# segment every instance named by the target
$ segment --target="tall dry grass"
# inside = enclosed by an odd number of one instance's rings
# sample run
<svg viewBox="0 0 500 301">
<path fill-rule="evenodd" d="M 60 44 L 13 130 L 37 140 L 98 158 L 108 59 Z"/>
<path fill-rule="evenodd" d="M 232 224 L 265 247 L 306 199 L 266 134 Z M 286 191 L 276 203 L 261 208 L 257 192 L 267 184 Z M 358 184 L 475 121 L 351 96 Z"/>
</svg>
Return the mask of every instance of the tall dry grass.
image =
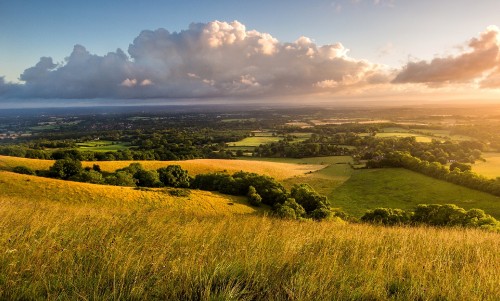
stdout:
<svg viewBox="0 0 500 301">
<path fill-rule="evenodd" d="M 285 221 L 261 216 L 201 216 L 194 212 L 173 214 L 161 208 L 147 207 L 127 210 L 87 203 L 69 204 L 60 202 L 0 199 L 0 299 L 84 299 L 248 300 L 498 300 L 500 296 L 500 235 L 476 230 L 421 228 L 389 228 L 351 224 Z"/>
</svg>

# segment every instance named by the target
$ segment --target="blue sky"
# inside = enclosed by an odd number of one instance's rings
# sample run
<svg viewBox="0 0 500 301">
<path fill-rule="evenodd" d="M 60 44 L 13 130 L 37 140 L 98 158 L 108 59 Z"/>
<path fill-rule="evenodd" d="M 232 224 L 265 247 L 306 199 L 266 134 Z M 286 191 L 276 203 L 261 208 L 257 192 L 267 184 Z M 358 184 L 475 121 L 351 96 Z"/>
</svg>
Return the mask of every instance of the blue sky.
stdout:
<svg viewBox="0 0 500 301">
<path fill-rule="evenodd" d="M 309 37 L 316 46 L 340 43 L 349 50 L 348 55 L 357 60 L 366 60 L 375 64 L 384 64 L 391 68 L 402 68 L 410 60 L 417 61 L 424 60 L 428 62 L 435 57 L 459 56 L 471 38 L 476 37 L 490 25 L 500 25 L 500 0 L 451 0 L 430 1 L 397 0 L 273 1 L 169 1 L 58 1 L 49 0 L 45 1 L 0 1 L 0 76 L 5 76 L 5 82 L 16 82 L 25 69 L 35 66 L 42 56 L 51 57 L 54 63 L 64 63 L 64 59 L 72 53 L 75 44 L 83 45 L 89 53 L 102 56 L 121 47 L 128 56 L 127 49 L 142 30 L 152 30 L 164 28 L 171 32 L 186 30 L 190 23 L 208 23 L 215 20 L 226 22 L 238 21 L 246 26 L 246 31 L 255 30 L 261 33 L 268 33 L 282 43 L 293 42 L 302 36 Z"/>
</svg>

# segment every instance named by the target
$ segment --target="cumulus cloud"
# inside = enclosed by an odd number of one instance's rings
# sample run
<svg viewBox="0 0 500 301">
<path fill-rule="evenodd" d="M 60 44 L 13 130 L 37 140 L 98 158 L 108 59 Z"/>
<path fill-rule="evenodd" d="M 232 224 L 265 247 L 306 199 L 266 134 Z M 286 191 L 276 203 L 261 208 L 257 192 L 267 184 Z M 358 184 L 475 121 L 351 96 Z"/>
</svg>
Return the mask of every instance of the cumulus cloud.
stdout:
<svg viewBox="0 0 500 301">
<path fill-rule="evenodd" d="M 467 45 L 469 49 L 455 56 L 436 58 L 429 62 L 425 61 L 411 62 L 406 65 L 393 81 L 395 83 L 424 83 L 430 85 L 438 85 L 454 83 L 465 83 L 469 82 L 480 81 L 483 87 L 496 87 L 500 86 L 500 52 L 499 29 L 495 26 L 490 26 L 476 38 L 471 39 Z"/>
<path fill-rule="evenodd" d="M 36 65 L 25 70 L 20 79 L 24 82 L 14 93 L 19 97 L 56 98 L 180 98 L 231 97 L 265 95 L 281 95 L 301 93 L 333 92 L 347 88 L 389 82 L 388 72 L 384 66 L 348 57 L 348 50 L 340 43 L 319 46 L 306 36 L 289 43 L 280 42 L 270 34 L 246 29 L 245 25 L 237 21 L 231 22 L 215 22 L 191 24 L 188 29 L 178 32 L 170 32 L 166 29 L 146 30 L 140 33 L 128 48 L 128 54 L 119 49 L 102 56 L 92 54 L 83 46 L 77 44 L 64 62 L 57 64 L 49 57 L 42 57 Z M 0 94 L 9 85 L 2 81 L 0 85 Z"/>
</svg>

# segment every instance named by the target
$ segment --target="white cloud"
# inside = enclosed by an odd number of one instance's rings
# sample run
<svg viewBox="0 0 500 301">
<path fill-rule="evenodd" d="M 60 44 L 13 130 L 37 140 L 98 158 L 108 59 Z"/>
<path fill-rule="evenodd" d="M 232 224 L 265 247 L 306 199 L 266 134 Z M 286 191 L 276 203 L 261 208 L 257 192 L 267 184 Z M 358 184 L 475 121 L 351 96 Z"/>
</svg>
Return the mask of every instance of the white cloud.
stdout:
<svg viewBox="0 0 500 301">
<path fill-rule="evenodd" d="M 279 95 L 315 93 L 318 89 L 334 92 L 354 86 L 371 85 L 389 81 L 388 72 L 384 66 L 348 57 L 348 50 L 340 43 L 318 46 L 308 37 L 299 37 L 295 42 L 287 43 L 280 42 L 270 34 L 248 29 L 238 21 L 228 22 L 213 21 L 206 24 L 191 24 L 188 29 L 178 32 L 170 32 L 166 29 L 148 30 L 141 32 L 129 46 L 128 55 L 120 49 L 102 56 L 92 54 L 79 44 L 61 65 L 53 63 L 51 58 L 44 57 L 33 67 L 26 69 L 20 78 L 25 83 L 10 92 L 20 97 L 55 98 L 168 98 L 217 97 L 233 97 L 263 95 Z M 9 85 L 1 82 L 0 94 Z"/>
<path fill-rule="evenodd" d="M 495 80 L 496 74 L 500 74 L 500 36 L 498 27 L 494 26 L 490 26 L 476 38 L 471 39 L 467 44 L 468 48 L 461 53 L 455 56 L 438 57 L 429 62 L 425 61 L 410 62 L 403 68 L 394 80 L 395 83 L 424 83 L 432 86 L 455 83 L 481 82 L 482 87 L 491 87 L 500 86 Z"/>
</svg>

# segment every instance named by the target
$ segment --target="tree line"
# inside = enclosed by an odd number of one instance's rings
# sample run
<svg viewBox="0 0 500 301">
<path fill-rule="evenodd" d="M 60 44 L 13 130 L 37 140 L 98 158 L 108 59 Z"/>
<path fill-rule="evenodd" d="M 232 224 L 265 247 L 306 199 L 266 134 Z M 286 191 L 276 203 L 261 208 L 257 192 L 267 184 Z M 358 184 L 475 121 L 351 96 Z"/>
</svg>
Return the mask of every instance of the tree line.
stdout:
<svg viewBox="0 0 500 301">
<path fill-rule="evenodd" d="M 361 218 L 361 221 L 371 223 L 394 226 L 395 225 L 413 225 L 411 226 L 425 225 L 439 227 L 459 227 L 478 228 L 500 232 L 500 222 L 480 209 L 474 209 L 466 210 L 453 204 L 447 204 L 443 205 L 437 204 L 419 204 L 416 208 L 409 210 L 386 208 L 379 208 L 367 211 Z"/>
</svg>

